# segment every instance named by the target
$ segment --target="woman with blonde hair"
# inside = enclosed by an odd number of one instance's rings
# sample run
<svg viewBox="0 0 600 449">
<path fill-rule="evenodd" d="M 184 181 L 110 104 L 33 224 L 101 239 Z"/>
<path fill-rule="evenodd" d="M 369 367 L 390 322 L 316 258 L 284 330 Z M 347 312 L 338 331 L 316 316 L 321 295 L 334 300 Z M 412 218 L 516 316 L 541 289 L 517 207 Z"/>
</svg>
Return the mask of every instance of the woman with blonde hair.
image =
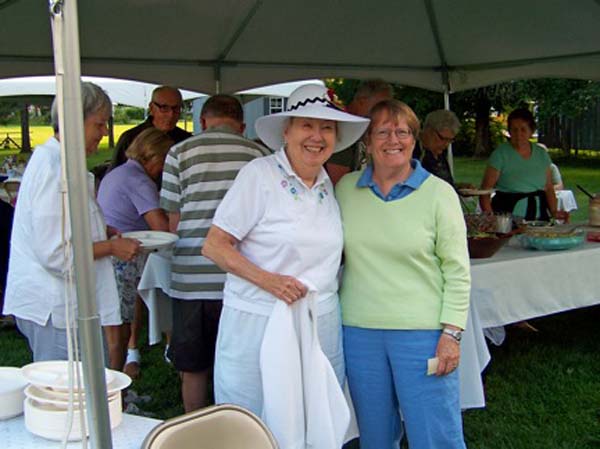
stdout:
<svg viewBox="0 0 600 449">
<path fill-rule="evenodd" d="M 112 233 L 116 235 L 126 232 L 146 230 L 168 231 L 168 222 L 166 214 L 159 206 L 159 195 L 157 183 L 161 176 L 166 156 L 173 142 L 167 134 L 155 128 L 148 128 L 138 135 L 126 151 L 127 162 L 110 171 L 101 181 L 98 191 L 98 200 Z M 120 370 L 126 367 L 126 372 L 134 378 L 139 374 L 140 355 L 137 346 L 137 335 L 139 331 L 142 302 L 136 291 L 146 258 L 138 257 L 132 261 L 122 261 L 113 259 L 121 301 L 121 314 L 123 321 L 120 338 L 120 347 L 112 353 L 119 355 L 111 358 L 111 367 Z M 128 345 L 127 360 L 124 354 Z"/>
</svg>

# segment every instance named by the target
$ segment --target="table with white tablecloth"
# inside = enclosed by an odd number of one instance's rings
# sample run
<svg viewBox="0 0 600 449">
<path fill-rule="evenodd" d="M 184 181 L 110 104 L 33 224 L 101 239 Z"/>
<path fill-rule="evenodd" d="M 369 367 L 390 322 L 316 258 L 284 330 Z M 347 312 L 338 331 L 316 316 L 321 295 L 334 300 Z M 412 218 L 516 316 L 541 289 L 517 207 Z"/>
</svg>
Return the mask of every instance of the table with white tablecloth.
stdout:
<svg viewBox="0 0 600 449">
<path fill-rule="evenodd" d="M 600 278 L 597 274 L 597 268 L 600 264 L 600 243 L 587 243 L 577 248 L 564 251 L 539 251 L 524 249 L 518 243 L 515 237 L 492 258 L 471 260 L 472 285 L 470 309 L 468 321 L 461 345 L 461 361 L 459 370 L 462 409 L 485 407 L 485 400 L 481 374 L 491 359 L 484 337 L 484 331 L 511 323 L 582 307 L 600 304 Z M 149 338 L 151 345 L 160 341 L 161 333 L 171 329 L 171 307 L 168 295 L 171 263 L 168 255 L 157 253 L 150 255 L 138 289 L 149 310 Z"/>
<path fill-rule="evenodd" d="M 472 277 L 471 298 L 483 328 L 494 327 L 568 310 L 600 304 L 600 277 L 597 270 L 600 265 L 600 243 L 586 242 L 577 248 L 561 251 L 541 251 L 522 249 L 514 237 L 510 243 L 492 258 L 473 260 L 471 269 Z"/>
<path fill-rule="evenodd" d="M 149 344 L 152 345 L 159 343 L 162 337 L 162 333 L 171 331 L 172 325 L 172 315 L 170 298 L 171 252 L 154 252 L 148 256 L 138 287 L 138 292 L 148 309 L 148 336 Z"/>
<path fill-rule="evenodd" d="M 47 440 L 47 439 L 34 435 L 26 429 L 23 415 L 14 418 L 5 420 L 0 420 L 0 434 L 3 449 L 45 449 L 53 447 L 60 448 L 60 442 Z M 113 449 L 139 449 L 144 439 L 154 427 L 163 421 L 144 417 L 127 414 L 123 414 L 123 419 L 120 425 L 112 430 L 112 445 Z M 67 444 L 67 448 L 74 449 L 82 447 L 82 441 L 72 442 Z"/>
<path fill-rule="evenodd" d="M 557 200 L 557 210 L 562 211 L 570 212 L 579 209 L 574 195 L 571 190 L 557 190 L 555 192 Z"/>
</svg>

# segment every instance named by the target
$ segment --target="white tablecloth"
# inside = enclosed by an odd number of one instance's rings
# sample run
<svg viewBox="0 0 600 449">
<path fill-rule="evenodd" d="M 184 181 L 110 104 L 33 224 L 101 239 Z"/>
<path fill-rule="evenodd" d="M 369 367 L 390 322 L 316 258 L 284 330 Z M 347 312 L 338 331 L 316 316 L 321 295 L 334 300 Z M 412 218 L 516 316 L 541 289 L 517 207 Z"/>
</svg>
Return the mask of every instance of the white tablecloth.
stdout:
<svg viewBox="0 0 600 449">
<path fill-rule="evenodd" d="M 587 242 L 578 248 L 562 251 L 540 251 L 521 249 L 514 239 L 491 259 L 472 260 L 472 305 L 476 310 L 483 328 L 494 327 L 568 310 L 594 305 L 600 303 L 600 277 L 597 272 L 600 265 L 600 244 Z"/>
<path fill-rule="evenodd" d="M 48 440 L 31 434 L 25 427 L 24 416 L 20 416 L 8 420 L 0 421 L 0 431 L 1 447 L 4 449 L 40 449 L 61 448 L 60 442 Z M 123 420 L 121 424 L 112 431 L 112 435 L 113 449 L 139 449 L 145 437 L 156 426 L 162 422 L 159 420 L 127 414 L 123 414 Z M 66 446 L 71 449 L 82 448 L 82 442 L 71 442 Z M 88 440 L 88 448 L 91 447 Z"/>
<path fill-rule="evenodd" d="M 554 193 L 556 193 L 557 203 L 557 209 L 561 211 L 565 211 L 569 212 L 578 208 L 578 206 L 574 195 L 571 190 L 558 190 Z"/>
<path fill-rule="evenodd" d="M 171 263 L 170 253 L 157 252 L 149 255 L 138 287 L 138 291 L 148 309 L 148 333 L 149 345 L 158 344 L 161 340 L 163 332 L 170 332 L 172 327 L 172 314 L 169 293 L 170 289 Z"/>
</svg>

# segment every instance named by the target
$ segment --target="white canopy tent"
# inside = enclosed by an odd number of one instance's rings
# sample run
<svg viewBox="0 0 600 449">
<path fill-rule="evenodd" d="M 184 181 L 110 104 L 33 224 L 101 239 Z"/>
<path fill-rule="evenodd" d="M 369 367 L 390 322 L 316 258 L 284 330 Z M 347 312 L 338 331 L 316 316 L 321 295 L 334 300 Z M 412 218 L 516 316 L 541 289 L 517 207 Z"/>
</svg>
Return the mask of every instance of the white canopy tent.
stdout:
<svg viewBox="0 0 600 449">
<path fill-rule="evenodd" d="M 600 3 L 594 0 L 505 0 L 500 2 L 463 0 L 381 0 L 370 2 L 362 0 L 218 0 L 105 0 L 97 2 L 80 2 L 79 11 L 82 74 L 140 80 L 209 93 L 217 91 L 230 92 L 283 81 L 340 76 L 354 78 L 380 77 L 390 81 L 440 91 L 458 91 L 517 78 L 560 77 L 595 79 L 600 78 Z M 0 78 L 27 75 L 46 75 L 54 73 L 48 14 L 42 2 L 22 0 L 0 0 Z"/>
<path fill-rule="evenodd" d="M 151 99 L 152 91 L 159 85 L 150 83 L 99 77 L 93 77 L 84 76 L 81 80 L 92 82 L 98 85 L 104 89 L 114 103 L 143 108 L 147 108 Z M 0 80 L 0 97 L 27 96 L 37 95 L 44 96 L 56 96 L 56 78 L 53 76 L 37 76 L 35 77 L 23 77 Z M 194 99 L 206 95 L 201 93 L 192 91 L 182 90 L 181 92 L 184 100 Z"/>
<path fill-rule="evenodd" d="M 159 84 L 110 78 L 89 76 L 83 76 L 81 80 L 92 82 L 103 88 L 114 103 L 124 105 L 147 108 L 153 91 Z M 6 79 L 0 79 L 0 97 L 35 96 L 56 96 L 56 76 L 35 76 L 33 77 L 22 77 Z M 268 96 L 287 97 L 298 87 L 306 83 L 318 83 L 322 84 L 322 80 L 309 80 L 305 81 L 288 82 L 240 91 L 236 94 L 245 97 Z M 181 90 L 183 100 L 190 100 L 207 96 L 203 93 L 185 90 Z"/>
</svg>

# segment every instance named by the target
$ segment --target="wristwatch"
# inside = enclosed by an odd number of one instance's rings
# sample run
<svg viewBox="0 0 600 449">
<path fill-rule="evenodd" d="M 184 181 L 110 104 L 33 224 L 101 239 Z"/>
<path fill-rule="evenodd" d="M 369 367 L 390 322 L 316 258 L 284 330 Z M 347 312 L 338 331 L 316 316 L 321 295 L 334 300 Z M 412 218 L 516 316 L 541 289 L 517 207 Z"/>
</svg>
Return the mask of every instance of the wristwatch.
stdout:
<svg viewBox="0 0 600 449">
<path fill-rule="evenodd" d="M 462 338 L 462 330 L 455 330 L 445 327 L 442 331 L 443 334 L 446 334 L 452 337 L 456 342 L 460 343 L 460 342 Z"/>
</svg>

